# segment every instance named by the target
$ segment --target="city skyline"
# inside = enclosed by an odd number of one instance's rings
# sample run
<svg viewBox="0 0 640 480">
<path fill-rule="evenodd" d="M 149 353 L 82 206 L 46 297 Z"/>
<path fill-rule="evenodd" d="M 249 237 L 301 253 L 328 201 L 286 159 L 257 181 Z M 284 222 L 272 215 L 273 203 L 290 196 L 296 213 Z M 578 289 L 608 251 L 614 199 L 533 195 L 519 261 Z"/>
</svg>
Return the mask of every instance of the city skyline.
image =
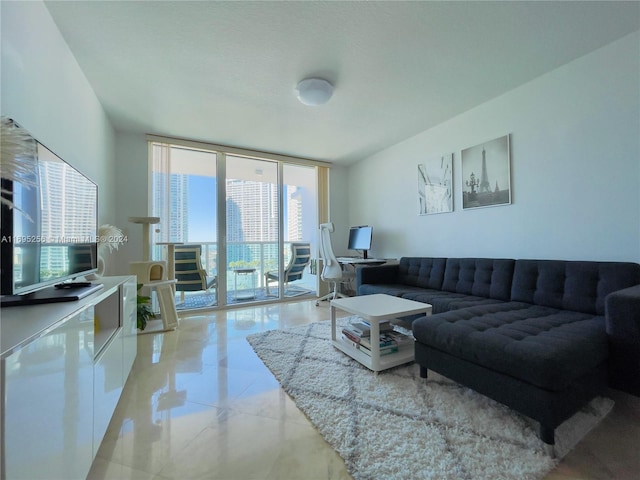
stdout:
<svg viewBox="0 0 640 480">
<path fill-rule="evenodd" d="M 217 237 L 217 211 L 215 206 L 217 197 L 217 185 L 215 177 L 181 174 L 171 174 L 170 179 L 170 198 L 164 198 L 161 187 L 166 181 L 163 174 L 157 172 L 154 176 L 154 215 L 163 218 L 169 218 L 169 229 L 161 223 L 156 230 L 157 241 L 177 241 L 193 243 L 204 242 L 215 242 Z M 278 231 L 277 205 L 278 201 L 277 188 L 275 184 L 248 180 L 231 179 L 227 181 L 227 202 L 231 201 L 238 206 L 239 215 L 234 213 L 230 215 L 227 207 L 227 242 L 268 242 L 277 241 Z M 303 206 L 304 198 L 309 196 L 301 186 L 285 185 L 284 205 L 285 241 L 304 240 L 304 210 Z M 241 238 L 234 232 L 242 232 Z"/>
<path fill-rule="evenodd" d="M 224 220 L 219 218 L 219 153 L 155 143 L 152 146 L 152 216 L 160 217 L 160 223 L 153 226 L 152 237 L 153 248 L 152 259 L 165 259 L 166 248 L 158 244 L 162 242 L 176 242 L 202 245 L 202 264 L 209 275 L 216 275 L 219 271 L 237 267 L 255 267 L 260 272 L 277 269 L 283 253 L 287 262 L 288 248 L 282 253 L 278 244 L 281 230 L 284 243 L 296 241 L 309 241 L 313 247 L 316 241 L 317 219 L 316 168 L 303 165 L 286 164 L 279 166 L 277 162 L 228 154 L 224 156 L 225 192 Z M 221 220 L 225 221 L 226 265 L 219 265 L 218 235 Z"/>
</svg>

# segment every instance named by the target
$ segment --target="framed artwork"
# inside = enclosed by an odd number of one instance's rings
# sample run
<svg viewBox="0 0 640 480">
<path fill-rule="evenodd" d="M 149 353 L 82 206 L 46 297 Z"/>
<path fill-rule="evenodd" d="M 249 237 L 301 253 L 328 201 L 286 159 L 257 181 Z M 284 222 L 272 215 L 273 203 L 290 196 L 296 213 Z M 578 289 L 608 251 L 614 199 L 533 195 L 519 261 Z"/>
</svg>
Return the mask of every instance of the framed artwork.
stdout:
<svg viewBox="0 0 640 480">
<path fill-rule="evenodd" d="M 510 148 L 509 135 L 504 136 L 466 149 L 461 151 L 463 209 L 511 204 Z"/>
<path fill-rule="evenodd" d="M 418 165 L 418 211 L 419 215 L 435 214 L 449 212 L 453 212 L 452 170 L 453 160 L 453 154 L 445 154 L 438 158 L 432 158 L 427 160 L 423 163 Z"/>
</svg>

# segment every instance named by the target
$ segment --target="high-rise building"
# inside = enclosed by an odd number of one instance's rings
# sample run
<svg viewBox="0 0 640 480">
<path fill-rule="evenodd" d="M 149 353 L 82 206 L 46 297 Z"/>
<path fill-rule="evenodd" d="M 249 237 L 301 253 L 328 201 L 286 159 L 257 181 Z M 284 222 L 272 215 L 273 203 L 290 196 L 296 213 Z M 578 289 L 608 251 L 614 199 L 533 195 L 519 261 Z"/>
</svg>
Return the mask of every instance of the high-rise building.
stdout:
<svg viewBox="0 0 640 480">
<path fill-rule="evenodd" d="M 153 201 L 153 215 L 162 219 L 158 227 L 160 231 L 156 236 L 157 241 L 165 241 L 184 242 L 188 241 L 189 215 L 188 195 L 189 193 L 189 176 L 185 174 L 173 174 L 169 175 L 162 172 L 154 172 L 152 176 L 154 198 Z M 168 197 L 166 194 L 167 190 L 165 187 L 168 178 L 169 192 Z M 166 218 L 168 221 L 168 226 L 166 223 Z"/>
<path fill-rule="evenodd" d="M 233 201 L 238 210 L 236 214 L 227 217 L 227 240 L 231 242 L 237 241 L 252 242 L 275 242 L 278 238 L 278 204 L 277 185 L 268 183 L 233 179 L 227 181 L 226 190 L 227 198 Z M 241 231 L 243 240 L 238 239 L 238 231 Z"/>
<path fill-rule="evenodd" d="M 303 240 L 303 217 L 302 213 L 303 209 L 302 194 L 300 187 L 292 185 L 287 185 L 286 190 L 286 211 L 285 220 L 287 223 L 287 236 L 286 240 L 291 241 L 298 241 Z"/>
<path fill-rule="evenodd" d="M 41 210 L 41 229 L 40 236 L 54 243 L 62 243 L 60 247 L 42 249 L 40 261 L 42 271 L 56 272 L 67 271 L 69 266 L 69 255 L 67 245 L 80 242 L 86 242 L 88 237 L 95 235 L 95 216 L 91 211 L 87 213 L 86 209 L 95 209 L 95 204 L 87 202 L 87 198 L 92 198 L 94 194 L 90 186 L 79 177 L 74 169 L 62 162 L 40 162 L 38 166 L 39 170 L 39 182 L 40 196 L 49 200 L 43 203 L 46 207 Z"/>
</svg>

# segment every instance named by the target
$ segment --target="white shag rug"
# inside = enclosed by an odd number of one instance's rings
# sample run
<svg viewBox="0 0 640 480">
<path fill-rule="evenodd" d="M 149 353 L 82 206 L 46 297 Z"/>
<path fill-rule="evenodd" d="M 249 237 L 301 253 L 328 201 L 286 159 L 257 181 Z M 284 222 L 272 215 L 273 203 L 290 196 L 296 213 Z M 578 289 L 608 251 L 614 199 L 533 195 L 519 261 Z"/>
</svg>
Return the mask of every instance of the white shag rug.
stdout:
<svg viewBox="0 0 640 480">
<path fill-rule="evenodd" d="M 330 320 L 296 327 L 288 330 L 273 330 L 251 335 L 246 338 L 258 355 L 326 440 L 344 459 L 349 472 L 355 480 L 482 479 L 541 479 L 559 462 L 547 455 L 537 433 L 537 423 L 484 396 L 431 372 L 427 382 L 419 377 L 419 367 L 413 363 L 375 374 L 335 348 L 330 341 Z M 613 400 L 598 397 L 581 411 L 556 429 L 556 456 L 561 459 L 570 450 L 612 410 Z M 340 326 L 349 323 L 348 319 L 339 319 Z"/>
</svg>

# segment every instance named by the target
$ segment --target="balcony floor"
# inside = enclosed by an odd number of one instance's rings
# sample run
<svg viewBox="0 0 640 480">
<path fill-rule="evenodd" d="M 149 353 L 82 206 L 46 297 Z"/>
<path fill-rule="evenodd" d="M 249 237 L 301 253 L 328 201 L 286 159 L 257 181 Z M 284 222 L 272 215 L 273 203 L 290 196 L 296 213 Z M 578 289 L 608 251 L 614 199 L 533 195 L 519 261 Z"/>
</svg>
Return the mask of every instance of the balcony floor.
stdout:
<svg viewBox="0 0 640 480">
<path fill-rule="evenodd" d="M 189 310 L 212 307 L 216 305 L 216 292 L 214 288 L 209 293 L 205 291 L 195 292 L 185 292 L 183 303 L 180 292 L 177 292 L 175 298 L 176 308 L 178 311 Z M 244 304 L 265 301 L 272 301 L 278 299 L 278 287 L 270 287 L 268 296 L 264 287 L 255 288 L 255 295 L 250 291 L 246 290 L 232 291 L 227 291 L 227 305 Z M 315 292 L 303 286 L 291 285 L 285 289 L 285 298 L 301 297 L 302 298 L 315 296 Z"/>
</svg>

